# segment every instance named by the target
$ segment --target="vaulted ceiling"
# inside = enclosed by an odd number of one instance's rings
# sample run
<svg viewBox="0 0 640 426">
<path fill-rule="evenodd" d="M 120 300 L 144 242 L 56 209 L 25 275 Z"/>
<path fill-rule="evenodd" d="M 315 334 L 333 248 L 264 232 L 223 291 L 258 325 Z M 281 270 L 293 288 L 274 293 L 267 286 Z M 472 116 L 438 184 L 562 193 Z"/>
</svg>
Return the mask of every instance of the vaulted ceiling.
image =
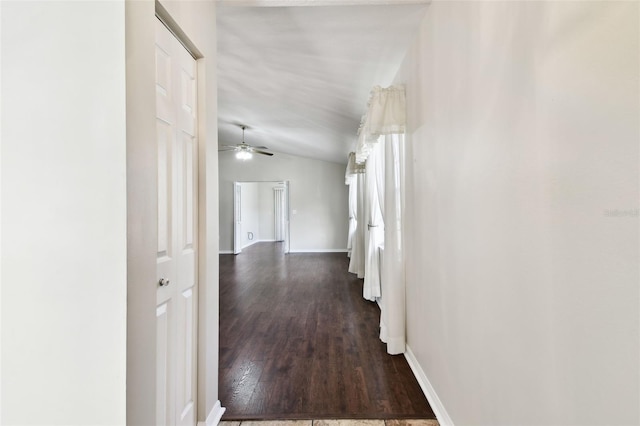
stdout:
<svg viewBox="0 0 640 426">
<path fill-rule="evenodd" d="M 238 125 L 248 125 L 244 139 L 249 145 L 265 145 L 272 151 L 342 163 L 346 163 L 347 154 L 353 147 L 359 125 L 372 86 L 390 86 L 428 5 L 423 1 L 321 1 L 227 0 L 218 2 L 217 17 L 218 39 L 218 73 L 219 145 L 235 145 L 242 140 L 242 132 Z"/>
</svg>

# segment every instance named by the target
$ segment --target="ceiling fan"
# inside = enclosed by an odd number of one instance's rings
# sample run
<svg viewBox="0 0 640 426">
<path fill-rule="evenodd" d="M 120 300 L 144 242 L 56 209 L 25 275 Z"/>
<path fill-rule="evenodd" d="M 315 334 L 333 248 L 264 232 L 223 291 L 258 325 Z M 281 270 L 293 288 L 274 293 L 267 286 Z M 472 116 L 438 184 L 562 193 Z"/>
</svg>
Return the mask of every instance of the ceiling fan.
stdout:
<svg viewBox="0 0 640 426">
<path fill-rule="evenodd" d="M 247 126 L 243 125 L 239 125 L 242 130 L 242 142 L 236 145 L 221 145 L 219 151 L 236 151 L 236 158 L 243 160 L 247 160 L 252 158 L 253 153 L 270 156 L 273 156 L 273 153 L 267 152 L 263 150 L 269 149 L 264 146 L 254 146 L 247 144 L 244 140 L 244 133 Z"/>
</svg>

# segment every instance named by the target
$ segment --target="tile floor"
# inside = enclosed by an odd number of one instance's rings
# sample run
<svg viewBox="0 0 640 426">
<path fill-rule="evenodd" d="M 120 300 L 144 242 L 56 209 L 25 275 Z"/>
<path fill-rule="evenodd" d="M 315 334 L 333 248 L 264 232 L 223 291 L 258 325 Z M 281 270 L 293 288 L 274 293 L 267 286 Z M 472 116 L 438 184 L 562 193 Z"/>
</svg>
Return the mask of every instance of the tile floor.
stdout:
<svg viewBox="0 0 640 426">
<path fill-rule="evenodd" d="M 277 420 L 255 421 L 223 421 L 218 424 L 221 426 L 439 426 L 438 420 L 424 419 L 381 420 L 348 420 L 344 419 L 338 420 Z"/>
</svg>

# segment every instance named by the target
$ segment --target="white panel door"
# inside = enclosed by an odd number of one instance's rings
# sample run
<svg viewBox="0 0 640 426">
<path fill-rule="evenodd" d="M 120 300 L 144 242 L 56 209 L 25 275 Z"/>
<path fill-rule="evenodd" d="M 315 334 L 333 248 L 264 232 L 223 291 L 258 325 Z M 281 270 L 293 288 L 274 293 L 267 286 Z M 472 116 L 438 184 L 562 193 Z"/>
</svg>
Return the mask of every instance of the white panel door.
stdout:
<svg viewBox="0 0 640 426">
<path fill-rule="evenodd" d="M 196 62 L 186 50 L 161 22 L 157 20 L 156 29 L 156 116 L 158 159 L 158 189 L 157 314 L 157 425 L 196 425 L 196 376 L 197 276 L 196 272 L 197 220 Z"/>
</svg>

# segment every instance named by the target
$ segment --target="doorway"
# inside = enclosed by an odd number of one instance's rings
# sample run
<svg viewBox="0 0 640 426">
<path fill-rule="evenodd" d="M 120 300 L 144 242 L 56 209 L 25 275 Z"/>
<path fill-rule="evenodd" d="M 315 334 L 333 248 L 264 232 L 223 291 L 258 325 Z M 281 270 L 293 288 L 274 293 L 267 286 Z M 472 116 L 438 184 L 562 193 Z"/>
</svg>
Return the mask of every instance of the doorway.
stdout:
<svg viewBox="0 0 640 426">
<path fill-rule="evenodd" d="M 259 242 L 281 242 L 282 252 L 288 254 L 290 249 L 289 190 L 289 181 L 234 181 L 234 188 L 234 254 L 240 254 L 242 249 Z"/>
</svg>

